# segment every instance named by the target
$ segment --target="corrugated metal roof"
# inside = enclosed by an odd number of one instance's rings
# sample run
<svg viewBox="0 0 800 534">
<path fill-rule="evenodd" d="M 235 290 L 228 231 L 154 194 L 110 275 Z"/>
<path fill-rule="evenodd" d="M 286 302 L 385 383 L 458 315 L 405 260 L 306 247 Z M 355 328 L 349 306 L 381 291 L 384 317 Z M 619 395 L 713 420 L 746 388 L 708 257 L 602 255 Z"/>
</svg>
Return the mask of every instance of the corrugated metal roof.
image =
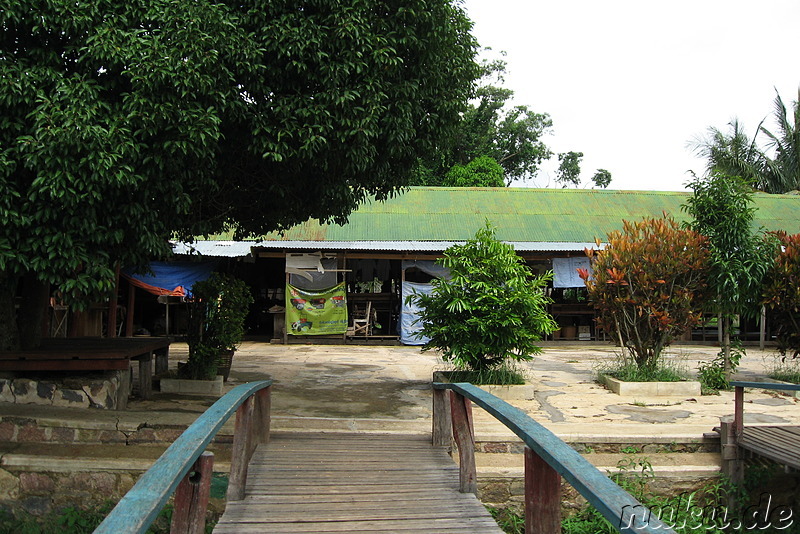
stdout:
<svg viewBox="0 0 800 534">
<path fill-rule="evenodd" d="M 497 238 L 518 245 L 516 250 L 580 250 L 597 239 L 604 240 L 609 232 L 622 229 L 622 220 L 638 220 L 646 216 L 660 216 L 664 211 L 680 221 L 688 218 L 681 208 L 691 193 L 679 192 L 511 188 L 448 188 L 412 187 L 404 193 L 382 202 L 368 201 L 352 213 L 346 226 L 322 225 L 312 219 L 281 234 L 270 234 L 258 245 L 271 248 L 296 248 L 382 250 L 443 250 L 445 243 L 462 242 L 473 237 L 475 233 L 487 220 L 497 228 Z M 757 193 L 754 197 L 756 224 L 770 230 L 783 229 L 790 233 L 800 233 L 800 196 Z"/>
<path fill-rule="evenodd" d="M 249 241 L 205 240 L 192 243 L 174 243 L 173 249 L 176 254 L 198 254 L 206 256 L 231 257 L 242 257 L 250 255 L 253 249 L 272 250 L 328 250 L 406 252 L 441 252 L 455 244 L 463 244 L 464 241 L 312 241 Z M 537 252 L 582 251 L 588 248 L 597 248 L 596 243 L 576 243 L 562 242 L 558 243 L 536 242 L 509 242 L 519 252 Z"/>
</svg>

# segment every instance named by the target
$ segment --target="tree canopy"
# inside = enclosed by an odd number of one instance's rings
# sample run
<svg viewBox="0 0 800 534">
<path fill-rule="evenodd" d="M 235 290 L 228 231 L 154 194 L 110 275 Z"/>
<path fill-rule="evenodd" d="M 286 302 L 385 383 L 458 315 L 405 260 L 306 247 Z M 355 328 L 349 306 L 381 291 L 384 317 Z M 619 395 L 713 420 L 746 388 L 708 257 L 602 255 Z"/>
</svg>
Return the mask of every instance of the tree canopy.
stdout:
<svg viewBox="0 0 800 534">
<path fill-rule="evenodd" d="M 503 168 L 492 158 L 488 156 L 482 156 L 473 160 L 466 165 L 454 165 L 445 176 L 442 185 L 450 187 L 505 187 Z"/>
<path fill-rule="evenodd" d="M 535 174 L 542 163 L 553 155 L 542 138 L 552 129 L 552 121 L 547 113 L 535 113 L 527 106 L 511 106 L 513 91 L 503 87 L 506 64 L 504 60 L 499 59 L 491 61 L 485 60 L 481 63 L 481 78 L 475 94 L 463 114 L 458 128 L 451 138 L 442 140 L 438 152 L 432 157 L 421 157 L 414 180 L 414 185 L 444 185 L 445 177 L 455 165 L 466 166 L 476 158 L 487 157 L 494 159 L 503 169 L 505 182 L 509 183 L 514 179 Z"/>
<path fill-rule="evenodd" d="M 460 167 L 457 171 L 463 175 L 464 168 L 479 158 L 491 158 L 503 169 L 504 185 L 511 186 L 515 181 L 534 179 L 540 174 L 542 165 L 555 155 L 546 143 L 546 136 L 552 134 L 553 122 L 549 114 L 535 112 L 528 105 L 512 105 L 514 92 L 502 86 L 508 65 L 503 59 L 485 60 L 481 62 L 481 75 L 476 92 L 462 116 L 459 126 L 451 138 L 443 138 L 434 157 L 421 157 L 412 179 L 412 185 L 429 186 L 452 185 L 452 180 L 447 177 L 451 170 Z M 568 152 L 557 156 L 562 165 L 557 172 L 556 182 L 565 187 L 580 187 L 580 160 L 584 154 L 577 152 Z M 599 168 L 591 180 L 596 187 L 607 187 L 611 181 L 611 172 Z M 475 183 L 483 185 L 486 177 L 473 177 L 468 180 L 462 180 L 463 186 Z"/>
<path fill-rule="evenodd" d="M 367 195 L 385 198 L 407 183 L 417 159 L 435 153 L 439 139 L 451 136 L 479 75 L 470 21 L 452 0 L 392 2 L 322 1 L 269 2 L 196 0 L 127 2 L 100 0 L 0 1 L 0 222 L 0 319 L 8 318 L 10 299 L 21 276 L 55 286 L 67 300 L 89 299 L 110 290 L 114 263 L 137 264 L 166 250 L 169 236 L 186 238 L 234 227 L 238 237 L 289 227 L 310 217 L 341 222 Z"/>
</svg>

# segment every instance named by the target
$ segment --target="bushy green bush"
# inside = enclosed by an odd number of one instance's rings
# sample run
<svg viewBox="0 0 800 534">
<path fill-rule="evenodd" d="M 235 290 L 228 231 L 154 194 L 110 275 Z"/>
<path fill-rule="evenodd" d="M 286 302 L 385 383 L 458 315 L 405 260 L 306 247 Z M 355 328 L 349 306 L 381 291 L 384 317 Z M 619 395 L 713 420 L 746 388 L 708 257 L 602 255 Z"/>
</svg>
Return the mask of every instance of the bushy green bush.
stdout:
<svg viewBox="0 0 800 534">
<path fill-rule="evenodd" d="M 496 368 L 508 361 L 526 361 L 542 349 L 536 344 L 547 334 L 555 330 L 557 325 L 546 309 L 551 300 L 544 293 L 552 274 L 535 276 L 511 246 L 496 239 L 494 228 L 487 222 L 486 226 L 478 231 L 475 237 L 464 244 L 450 247 L 439 262 L 450 270 L 451 279 L 443 278 L 432 280 L 433 290 L 430 295 L 412 295 L 409 300 L 415 302 L 420 309 L 421 333 L 429 338 L 422 350 L 438 349 L 444 360 L 453 364 L 458 369 L 481 371 Z"/>
</svg>

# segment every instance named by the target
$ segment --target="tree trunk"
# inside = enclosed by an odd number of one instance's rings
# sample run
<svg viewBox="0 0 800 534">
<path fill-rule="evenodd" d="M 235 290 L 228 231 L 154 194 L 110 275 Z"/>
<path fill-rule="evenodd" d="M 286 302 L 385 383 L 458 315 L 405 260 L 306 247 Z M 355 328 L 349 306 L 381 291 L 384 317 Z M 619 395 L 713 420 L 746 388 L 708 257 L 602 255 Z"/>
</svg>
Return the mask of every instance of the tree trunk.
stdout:
<svg viewBox="0 0 800 534">
<path fill-rule="evenodd" d="M 729 382 L 732 374 L 731 367 L 731 341 L 730 337 L 731 325 L 731 316 L 726 314 L 722 316 L 722 343 L 724 367 L 724 376 L 726 381 Z"/>
<path fill-rule="evenodd" d="M 0 351 L 14 350 L 19 348 L 19 339 L 17 327 L 15 304 L 15 299 L 17 283 L 17 279 L 0 273 Z"/>
<path fill-rule="evenodd" d="M 48 307 L 48 300 L 50 296 L 50 284 L 42 281 L 33 273 L 29 273 L 23 277 L 22 286 L 22 299 L 19 312 L 18 323 L 20 345 L 22 349 L 29 349 L 39 347 L 42 341 L 44 321 Z"/>
</svg>

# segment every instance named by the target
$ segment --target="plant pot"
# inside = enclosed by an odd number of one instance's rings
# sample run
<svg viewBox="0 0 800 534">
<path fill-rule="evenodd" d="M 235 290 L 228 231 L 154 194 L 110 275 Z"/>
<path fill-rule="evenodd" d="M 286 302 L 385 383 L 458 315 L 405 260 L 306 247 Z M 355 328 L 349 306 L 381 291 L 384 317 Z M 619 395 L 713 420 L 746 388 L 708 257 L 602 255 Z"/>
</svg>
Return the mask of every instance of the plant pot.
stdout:
<svg viewBox="0 0 800 534">
<path fill-rule="evenodd" d="M 564 339 L 570 339 L 574 340 L 577 336 L 577 326 L 561 326 L 561 332 Z"/>
<path fill-rule="evenodd" d="M 230 370 L 232 365 L 232 361 L 235 350 L 227 350 L 221 351 L 218 357 L 217 364 L 217 374 L 222 376 L 224 381 L 227 381 L 229 376 Z"/>
</svg>

